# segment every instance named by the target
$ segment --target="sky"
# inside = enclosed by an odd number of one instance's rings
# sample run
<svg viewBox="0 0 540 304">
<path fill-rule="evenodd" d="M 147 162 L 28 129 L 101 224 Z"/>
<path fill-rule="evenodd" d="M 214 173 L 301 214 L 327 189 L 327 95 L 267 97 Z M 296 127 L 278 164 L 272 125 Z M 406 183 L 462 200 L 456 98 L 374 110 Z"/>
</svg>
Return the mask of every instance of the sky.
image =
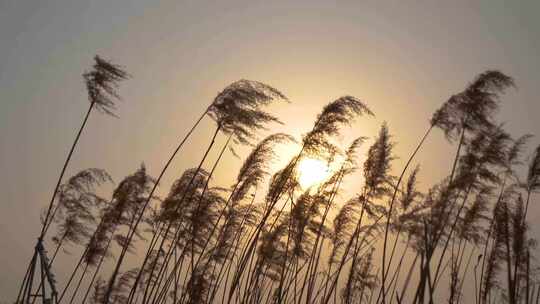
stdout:
<svg viewBox="0 0 540 304">
<path fill-rule="evenodd" d="M 505 94 L 499 118 L 514 136 L 530 133 L 540 135 L 540 56 L 540 2 L 534 0 L 512 1 L 495 0 L 473 1 L 249 1 L 144 1 L 0 0 L 0 194 L 0 244 L 0 302 L 13 298 L 39 231 L 39 212 L 48 201 L 66 154 L 88 105 L 81 75 L 91 64 L 95 53 L 124 66 L 132 76 L 119 90 L 123 100 L 118 104 L 118 119 L 93 112 L 68 170 L 67 176 L 88 167 L 105 168 L 117 182 L 144 162 L 152 174 L 157 174 L 179 140 L 222 88 L 238 79 L 251 79 L 271 84 L 289 97 L 292 103 L 275 105 L 272 109 L 286 124 L 272 129 L 291 133 L 298 138 L 308 130 L 323 105 L 343 95 L 353 95 L 366 102 L 376 114 L 375 118 L 361 118 L 338 139 L 345 145 L 358 136 L 374 137 L 381 123 L 386 120 L 396 142 L 396 154 L 403 157 L 410 153 L 425 130 L 432 112 L 451 95 L 462 90 L 476 75 L 488 69 L 498 69 L 515 78 L 518 88 Z M 452 148 L 438 131 L 429 140 L 419 159 L 422 165 L 421 182 L 425 188 L 448 173 Z M 200 157 L 200 148 L 208 143 L 212 130 L 212 121 L 205 120 L 163 180 L 161 194 L 165 193 L 172 182 L 187 167 L 195 166 Z M 216 176 L 216 184 L 230 185 L 240 161 L 228 153 Z M 357 178 L 347 183 L 347 192 L 352 196 L 360 188 Z M 67 262 L 58 264 L 56 271 L 60 279 L 71 267 Z M 540 207 L 532 206 L 529 220 L 540 221 Z M 393 168 L 401 168 L 405 160 L 397 158 Z M 540 142 L 534 137 L 529 152 Z M 534 234 L 540 236 L 540 227 L 533 226 Z M 239 147 L 244 156 L 248 149 Z"/>
</svg>

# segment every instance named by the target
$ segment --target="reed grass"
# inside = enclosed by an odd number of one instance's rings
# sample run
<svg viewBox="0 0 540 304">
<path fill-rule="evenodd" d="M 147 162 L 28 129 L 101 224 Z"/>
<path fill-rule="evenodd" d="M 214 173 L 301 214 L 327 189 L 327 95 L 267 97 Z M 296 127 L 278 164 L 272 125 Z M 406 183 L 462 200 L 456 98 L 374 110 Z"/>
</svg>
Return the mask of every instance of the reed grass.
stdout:
<svg viewBox="0 0 540 304">
<path fill-rule="evenodd" d="M 287 99 L 283 93 L 262 82 L 243 80 L 232 83 L 217 95 L 178 144 L 155 179 L 149 176 L 144 165 L 121 181 L 108 198 L 97 195 L 100 185 L 113 180 L 103 169 L 84 169 L 62 184 L 65 170 L 92 109 L 114 116 L 117 83 L 129 76 L 119 67 L 96 56 L 94 66 L 84 77 L 91 105 L 65 164 L 51 201 L 44 211 L 41 238 L 50 228 L 55 232 L 51 240 L 56 246 L 50 265 L 63 256 L 60 248 L 81 246 L 82 252 L 67 282 L 61 282 L 62 292 L 55 302 L 108 304 L 225 303 L 473 303 L 539 304 L 540 284 L 535 257 L 536 242 L 530 236 L 527 214 L 540 189 L 540 146 L 528 159 L 524 156 L 530 134 L 514 140 L 496 118 L 505 90 L 515 86 L 512 78 L 499 71 L 487 71 L 480 74 L 460 92 L 454 94 L 435 111 L 416 147 L 407 158 L 398 176 L 393 176 L 396 140 L 385 122 L 371 142 L 363 162 L 359 162 L 360 146 L 369 140 L 362 133 L 345 148 L 336 143 L 342 129 L 359 118 L 374 116 L 366 103 L 352 96 L 343 96 L 327 104 L 316 118 L 313 126 L 298 141 L 286 134 L 276 133 L 259 140 L 258 136 L 280 120 L 264 109 L 274 102 Z M 207 147 L 202 147 L 198 165 L 182 172 L 162 200 L 156 196 L 158 185 L 201 121 L 208 115 L 216 124 Z M 436 135 L 438 129 L 455 148 L 447 154 L 452 163 L 445 178 L 437 181 L 424 181 L 416 157 L 420 149 L 428 149 L 428 138 Z M 251 147 L 251 152 L 244 157 L 233 184 L 225 187 L 215 184 L 213 177 L 225 154 L 240 145 Z M 315 157 L 336 168 L 326 179 L 305 189 L 299 184 L 299 162 Z M 298 145 L 298 150 L 282 169 L 272 172 L 274 161 L 280 156 L 279 145 Z M 343 181 L 354 178 L 357 169 L 364 176 L 353 197 L 344 198 Z M 220 136 L 227 138 L 212 165 L 207 165 L 208 157 Z M 23 286 L 26 294 L 34 291 L 28 270 Z M 17 303 L 30 303 L 30 297 L 19 297 Z M 419 191 L 419 180 L 429 188 L 426 192 Z M 124 269 L 127 257 L 135 267 Z M 474 282 L 474 293 L 463 287 Z M 103 266 L 108 259 L 113 269 Z M 525 176 L 521 167 L 528 162 Z"/>
</svg>

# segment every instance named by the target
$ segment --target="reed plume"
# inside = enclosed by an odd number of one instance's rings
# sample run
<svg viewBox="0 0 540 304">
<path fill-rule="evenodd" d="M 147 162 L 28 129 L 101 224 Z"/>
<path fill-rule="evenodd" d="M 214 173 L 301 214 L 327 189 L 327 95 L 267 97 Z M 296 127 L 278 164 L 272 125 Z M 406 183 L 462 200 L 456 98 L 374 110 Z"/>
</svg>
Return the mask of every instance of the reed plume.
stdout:
<svg viewBox="0 0 540 304">
<path fill-rule="evenodd" d="M 199 165 L 200 169 L 214 143 L 217 134 L 221 131 L 230 136 L 235 143 L 247 144 L 255 137 L 258 130 L 265 129 L 266 124 L 273 122 L 280 122 L 277 118 L 266 112 L 262 108 L 268 105 L 272 102 L 278 99 L 287 100 L 283 94 L 270 86 L 259 82 L 246 80 L 240 80 L 228 86 L 216 96 L 212 102 L 174 151 L 157 178 L 156 185 L 160 182 L 162 177 L 172 161 L 175 157 L 180 149 L 204 116 L 208 115 L 216 122 L 217 126 L 211 141 Z M 118 272 L 123 261 L 126 249 L 124 248 L 118 260 L 113 273 L 113 278 Z M 146 255 L 148 256 L 158 240 L 152 239 Z M 141 275 L 140 273 L 135 280 L 131 293 L 134 294 Z M 164 235 L 167 236 L 171 225 L 167 225 Z M 144 258 L 141 269 L 144 269 L 148 258 Z M 136 227 L 142 218 L 142 213 L 135 223 Z M 161 250 L 164 244 L 163 238 L 158 250 Z M 142 210 L 147 208 L 149 201 L 148 200 Z M 131 235 L 126 242 L 130 243 L 132 237 Z M 155 188 L 150 193 L 151 197 L 155 190 Z"/>
<path fill-rule="evenodd" d="M 360 116 L 374 116 L 366 104 L 357 98 L 346 95 L 327 104 L 317 116 L 312 128 L 303 134 L 295 154 L 277 171 L 271 166 L 280 155 L 279 145 L 296 143 L 292 137 L 283 133 L 272 134 L 259 141 L 257 137 L 273 123 L 282 123 L 266 109 L 276 101 L 289 101 L 280 91 L 263 83 L 247 80 L 234 82 L 219 92 L 185 136 L 180 141 L 156 179 L 151 178 L 144 165 L 119 183 L 108 201 L 96 193 L 98 186 L 112 180 L 103 169 L 85 169 L 62 184 L 64 172 L 92 108 L 115 117 L 118 84 L 130 76 L 120 67 L 96 56 L 93 68 L 84 74 L 90 108 L 64 166 L 51 203 L 43 213 L 43 237 L 50 226 L 54 228 L 55 257 L 61 246 L 85 244 L 80 257 L 56 302 L 61 302 L 69 292 L 69 304 L 79 301 L 79 289 L 86 291 L 80 303 L 119 304 L 252 303 L 396 303 L 431 304 L 443 301 L 454 304 L 470 301 L 465 292 L 473 259 L 476 304 L 507 303 L 534 303 L 534 296 L 540 297 L 534 253 L 536 242 L 529 234 L 528 208 L 540 188 L 540 147 L 536 148 L 528 164 L 526 175 L 522 172 L 523 156 L 530 134 L 514 139 L 496 119 L 504 91 L 515 86 L 512 78 L 498 71 L 490 70 L 480 74 L 461 91 L 451 96 L 432 116 L 427 131 L 407 159 L 399 175 L 393 177 L 394 140 L 385 121 L 366 153 L 364 163 L 358 161 L 359 148 L 367 139 L 360 135 L 344 150 L 339 139 L 343 127 L 351 124 Z M 176 176 L 163 200 L 154 195 L 165 172 L 201 121 L 207 116 L 216 124 L 209 142 L 201 151 L 199 163 Z M 409 169 L 431 132 L 439 128 L 449 142 L 455 145 L 449 170 L 440 181 L 422 180 L 419 163 Z M 214 175 L 228 148 L 235 154 L 238 144 L 251 147 L 230 184 L 223 188 L 217 184 Z M 323 180 L 307 187 L 299 182 L 304 176 L 301 161 L 312 159 L 327 163 L 328 174 Z M 45 288 L 32 286 L 36 260 L 50 264 L 47 258 L 34 256 L 25 276 L 17 303 L 28 303 L 38 289 L 45 295 Z M 363 181 L 352 198 L 343 197 L 343 183 L 359 170 Z M 120 250 L 106 281 L 102 279 L 107 259 L 113 256 L 116 246 Z M 221 136 L 227 138 L 211 165 L 206 164 Z M 122 269 L 130 252 L 138 259 L 136 268 Z M 138 245 L 148 237 L 145 254 L 138 257 Z M 53 278 L 44 267 L 42 280 Z M 439 169 L 422 165 L 422 172 Z M 377 256 L 382 257 L 382 264 L 374 263 Z"/>
<path fill-rule="evenodd" d="M 112 182 L 112 179 L 106 171 L 101 169 L 91 168 L 79 172 L 73 176 L 65 183 L 60 186 L 57 202 L 53 214 L 52 218 L 58 225 L 56 233 L 53 237 L 53 242 L 57 244 L 57 248 L 51 262 L 54 261 L 59 248 L 65 243 L 79 244 L 91 236 L 91 230 L 92 226 L 96 221 L 96 214 L 104 207 L 106 200 L 95 193 L 96 187 L 108 182 Z"/>
<path fill-rule="evenodd" d="M 281 122 L 277 118 L 261 109 L 262 107 L 267 106 L 276 100 L 287 100 L 284 94 L 272 87 L 261 82 L 246 80 L 240 80 L 229 85 L 215 97 L 207 112 L 207 113 L 218 125 L 221 131 L 227 134 L 233 134 L 234 142 L 245 144 L 250 143 L 256 136 L 256 132 L 260 130 L 264 130 L 269 123 Z"/>
</svg>

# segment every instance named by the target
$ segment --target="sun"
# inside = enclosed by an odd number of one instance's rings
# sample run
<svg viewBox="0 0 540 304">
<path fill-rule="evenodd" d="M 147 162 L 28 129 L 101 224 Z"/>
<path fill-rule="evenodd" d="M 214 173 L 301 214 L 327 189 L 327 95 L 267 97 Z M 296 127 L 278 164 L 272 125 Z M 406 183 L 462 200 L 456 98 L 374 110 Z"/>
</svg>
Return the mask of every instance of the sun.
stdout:
<svg viewBox="0 0 540 304">
<path fill-rule="evenodd" d="M 327 164 L 327 163 L 319 159 L 309 158 L 301 160 L 298 166 L 299 180 L 300 186 L 304 189 L 314 186 L 322 182 L 327 179 L 330 173 L 330 169 Z"/>
</svg>

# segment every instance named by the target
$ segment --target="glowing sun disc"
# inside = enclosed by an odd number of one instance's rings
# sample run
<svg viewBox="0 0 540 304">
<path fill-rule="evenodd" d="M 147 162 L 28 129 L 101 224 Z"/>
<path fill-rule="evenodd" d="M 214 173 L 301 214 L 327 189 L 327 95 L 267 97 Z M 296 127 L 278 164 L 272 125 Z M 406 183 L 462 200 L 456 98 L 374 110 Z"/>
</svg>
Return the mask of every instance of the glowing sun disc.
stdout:
<svg viewBox="0 0 540 304">
<path fill-rule="evenodd" d="M 308 158 L 301 160 L 298 166 L 299 177 L 299 182 L 301 187 L 305 189 L 316 185 L 321 183 L 329 176 L 330 172 L 329 168 L 326 162 L 318 159 Z"/>
</svg>

